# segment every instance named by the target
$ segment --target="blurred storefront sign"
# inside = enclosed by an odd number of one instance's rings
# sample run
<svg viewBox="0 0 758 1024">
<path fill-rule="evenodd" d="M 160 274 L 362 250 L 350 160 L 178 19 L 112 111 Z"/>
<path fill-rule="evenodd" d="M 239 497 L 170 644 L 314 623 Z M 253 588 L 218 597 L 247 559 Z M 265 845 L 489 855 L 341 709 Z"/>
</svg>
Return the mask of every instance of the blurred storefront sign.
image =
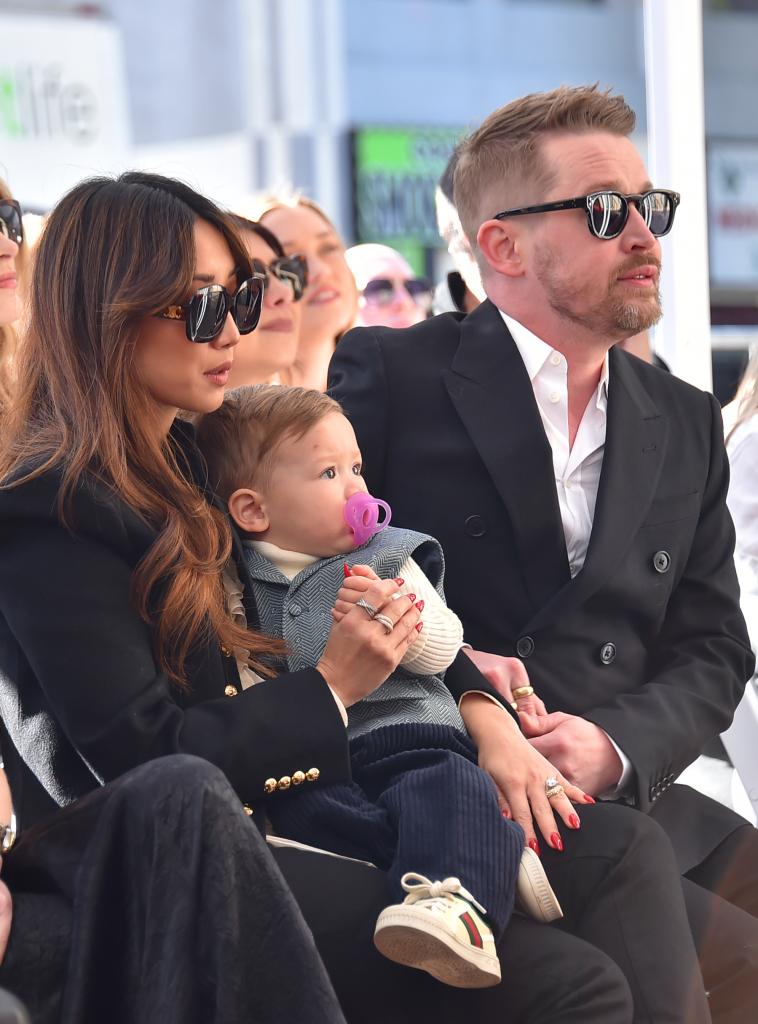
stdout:
<svg viewBox="0 0 758 1024">
<path fill-rule="evenodd" d="M 716 142 L 709 143 L 708 153 L 709 232 L 711 285 L 717 287 L 752 290 L 758 287 L 758 143 Z"/>
<path fill-rule="evenodd" d="M 5 42 L 0 55 L 0 173 L 7 178 L 15 195 L 30 209 L 46 210 L 72 185 L 85 176 L 122 169 L 129 149 L 129 125 L 120 36 L 113 24 L 101 19 L 36 14 L 27 16 L 2 13 L 0 17 L 0 31 Z"/>
<path fill-rule="evenodd" d="M 381 127 L 365 126 L 352 133 L 354 215 L 356 242 L 381 242 L 400 249 L 420 274 L 424 272 L 424 250 L 437 248 L 441 245 L 436 224 L 434 194 L 437 183 L 456 144 L 463 134 L 463 129 L 432 127 Z"/>
</svg>

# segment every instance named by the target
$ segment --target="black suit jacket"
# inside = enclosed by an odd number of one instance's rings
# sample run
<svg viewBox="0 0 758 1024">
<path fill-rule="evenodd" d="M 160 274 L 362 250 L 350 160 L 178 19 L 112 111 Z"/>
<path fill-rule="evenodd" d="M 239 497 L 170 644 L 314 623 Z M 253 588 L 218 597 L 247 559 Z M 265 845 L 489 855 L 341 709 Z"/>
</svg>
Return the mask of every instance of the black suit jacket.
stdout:
<svg viewBox="0 0 758 1024">
<path fill-rule="evenodd" d="M 70 511 L 73 534 L 59 524 L 57 509 L 60 474 L 51 471 L 16 488 L 0 489 L 0 715 L 2 719 L 2 750 L 20 826 L 28 825 L 142 762 L 171 753 L 193 753 L 222 768 L 243 802 L 255 809 L 265 800 L 287 799 L 287 789 L 265 795 L 264 782 L 317 768 L 319 778 L 305 787 L 343 781 L 351 777 L 346 732 L 331 692 L 316 669 L 287 672 L 242 691 L 234 658 L 224 654 L 218 644 L 199 637 L 187 662 L 187 691 L 178 690 L 155 665 L 153 632 L 132 607 L 131 580 L 134 569 L 155 540 L 156 531 L 102 485 L 88 478 L 76 489 Z M 187 470 L 212 502 L 219 503 L 205 488 L 204 465 L 194 444 L 193 428 L 178 421 L 172 429 L 172 440 Z M 469 659 L 461 655 L 447 674 L 453 695 L 488 687 Z M 258 621 L 244 554 L 238 537 L 233 533 L 233 553 L 243 588 L 248 623 L 254 628 Z"/>
<path fill-rule="evenodd" d="M 341 340 L 331 364 L 330 392 L 340 401 L 357 431 L 369 490 L 391 503 L 394 523 L 436 535 L 446 552 L 446 598 L 463 621 L 466 638 L 476 649 L 523 657 L 532 682 L 550 709 L 578 714 L 602 727 L 630 758 L 636 772 L 636 805 L 648 810 L 707 741 L 728 726 L 753 665 L 732 559 L 734 533 L 725 503 L 729 475 L 716 399 L 617 349 L 611 350 L 606 446 L 592 534 L 585 564 L 573 581 L 570 577 L 549 446 L 523 361 L 496 308 L 488 300 L 470 315 L 444 314 L 404 331 L 357 329 Z"/>
</svg>

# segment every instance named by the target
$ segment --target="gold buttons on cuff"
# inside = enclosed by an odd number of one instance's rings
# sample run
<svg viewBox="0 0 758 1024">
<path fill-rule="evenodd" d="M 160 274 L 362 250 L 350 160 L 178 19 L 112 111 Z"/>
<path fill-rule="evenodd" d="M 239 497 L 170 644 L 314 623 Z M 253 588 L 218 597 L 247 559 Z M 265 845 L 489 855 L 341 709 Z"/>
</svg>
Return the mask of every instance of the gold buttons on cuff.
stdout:
<svg viewBox="0 0 758 1024">
<path fill-rule="evenodd" d="M 264 791 L 266 794 L 270 794 L 274 792 L 277 788 L 277 780 L 274 778 L 268 778 L 264 784 Z"/>
<path fill-rule="evenodd" d="M 305 774 L 308 782 L 313 782 L 317 781 L 320 775 L 320 770 L 314 767 L 308 770 Z"/>
<path fill-rule="evenodd" d="M 292 785 L 297 786 L 301 784 L 305 781 L 306 777 L 304 772 L 300 771 L 295 771 L 291 777 Z"/>
<path fill-rule="evenodd" d="M 250 805 L 244 804 L 243 807 L 244 811 L 247 816 L 252 816 L 254 812 L 253 811 L 252 807 L 248 806 Z"/>
<path fill-rule="evenodd" d="M 286 790 L 290 788 L 291 782 L 291 776 L 285 775 L 280 778 L 277 784 L 277 790 Z"/>
<path fill-rule="evenodd" d="M 230 684 L 226 686 L 224 691 L 226 696 L 231 697 L 238 695 L 238 689 Z"/>
</svg>

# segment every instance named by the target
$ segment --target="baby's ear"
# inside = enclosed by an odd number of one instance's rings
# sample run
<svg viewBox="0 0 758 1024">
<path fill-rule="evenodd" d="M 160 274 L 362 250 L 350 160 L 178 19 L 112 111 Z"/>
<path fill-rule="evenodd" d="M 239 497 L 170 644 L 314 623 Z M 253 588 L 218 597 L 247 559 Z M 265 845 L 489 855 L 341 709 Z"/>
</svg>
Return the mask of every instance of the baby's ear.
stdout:
<svg viewBox="0 0 758 1024">
<path fill-rule="evenodd" d="M 232 493 L 228 501 L 228 508 L 231 517 L 240 530 L 250 533 L 260 533 L 266 531 L 270 524 L 262 502 L 262 496 L 257 492 L 247 488 L 241 488 Z"/>
</svg>

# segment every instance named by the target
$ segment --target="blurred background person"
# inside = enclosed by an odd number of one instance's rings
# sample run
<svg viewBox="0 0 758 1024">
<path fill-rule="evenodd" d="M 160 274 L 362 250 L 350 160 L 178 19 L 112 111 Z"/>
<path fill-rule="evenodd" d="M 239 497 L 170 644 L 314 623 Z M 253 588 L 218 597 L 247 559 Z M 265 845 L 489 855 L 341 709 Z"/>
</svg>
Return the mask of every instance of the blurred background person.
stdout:
<svg viewBox="0 0 758 1024">
<path fill-rule="evenodd" d="M 10 396 L 16 338 L 14 324 L 19 315 L 18 287 L 22 256 L 23 229 L 20 205 L 13 199 L 5 182 L 0 179 L 0 413 L 7 404 Z"/>
<path fill-rule="evenodd" d="M 735 560 L 741 587 L 740 601 L 754 649 L 758 640 L 758 347 L 753 352 L 738 387 L 735 399 L 723 409 L 727 449 L 730 465 L 730 480 L 727 501 L 736 530 Z"/>
<path fill-rule="evenodd" d="M 431 314 L 432 304 L 432 290 L 428 281 L 415 275 L 408 261 L 396 250 L 386 245 L 373 243 L 363 243 L 346 250 L 345 257 L 354 277 L 358 291 L 358 306 L 355 321 L 356 326 L 403 328 L 419 323 Z"/>
<path fill-rule="evenodd" d="M 326 390 L 327 368 L 337 342 L 342 334 L 352 325 L 355 317 L 358 296 L 354 279 L 345 259 L 345 246 L 333 223 L 319 205 L 307 197 L 298 195 L 270 195 L 263 198 L 257 209 L 257 219 L 275 234 L 287 255 L 302 254 L 308 262 L 308 283 L 302 299 L 299 339 L 294 363 L 287 375 L 287 383 L 320 390 Z"/>
<path fill-rule="evenodd" d="M 439 233 L 446 245 L 454 267 L 437 286 L 434 293 L 433 313 L 455 311 L 468 313 L 475 309 L 485 297 L 478 268 L 469 243 L 463 231 L 454 198 L 454 176 L 458 158 L 459 147 L 455 148 L 435 189 L 435 206 Z"/>
<path fill-rule="evenodd" d="M 235 213 L 232 218 L 241 235 L 253 263 L 254 271 L 265 278 L 266 282 L 260 321 L 256 330 L 241 339 L 229 377 L 229 388 L 262 383 L 279 383 L 286 381 L 296 358 L 301 322 L 301 301 L 307 281 L 307 266 L 304 257 L 297 254 L 288 257 L 276 236 L 266 227 Z"/>
</svg>

